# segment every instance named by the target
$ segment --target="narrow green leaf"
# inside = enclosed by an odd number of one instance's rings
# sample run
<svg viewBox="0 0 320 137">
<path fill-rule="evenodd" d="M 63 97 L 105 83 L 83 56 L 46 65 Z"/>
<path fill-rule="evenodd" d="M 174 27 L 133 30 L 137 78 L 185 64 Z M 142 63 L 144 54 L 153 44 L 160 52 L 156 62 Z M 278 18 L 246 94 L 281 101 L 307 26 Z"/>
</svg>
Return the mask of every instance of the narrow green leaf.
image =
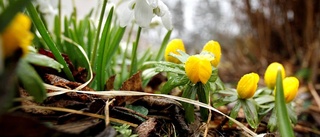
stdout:
<svg viewBox="0 0 320 137">
<path fill-rule="evenodd" d="M 66 62 L 62 56 L 60 52 L 57 48 L 57 47 L 50 36 L 49 33 L 45 27 L 42 21 L 39 17 L 37 12 L 33 5 L 30 3 L 27 7 L 27 9 L 34 24 L 38 30 L 44 40 L 52 52 L 57 61 L 63 65 L 63 72 L 65 73 L 69 80 L 75 81 L 74 80 L 73 76 Z"/>
<path fill-rule="evenodd" d="M 33 67 L 29 64 L 23 59 L 21 59 L 18 65 L 17 71 L 18 77 L 21 82 L 23 86 L 31 96 L 33 96 L 35 101 L 40 102 L 42 102 L 46 97 L 46 90 L 43 85 L 43 82 Z"/>
<path fill-rule="evenodd" d="M 99 41 L 101 28 L 104 16 L 105 10 L 108 0 L 104 0 L 102 5 L 102 9 L 101 9 L 99 21 L 96 35 L 93 48 L 92 50 L 92 54 L 90 58 L 91 60 L 91 66 L 94 66 L 95 61 L 96 53 L 98 49 L 99 45 L 98 46 Z"/>
<path fill-rule="evenodd" d="M 186 120 L 188 123 L 192 123 L 194 121 L 194 117 L 195 113 L 194 110 L 194 106 L 195 105 L 191 104 L 185 102 L 181 102 L 182 105 L 185 111 L 185 116 Z M 197 91 L 195 87 L 196 86 L 191 85 L 189 84 L 191 83 L 187 84 L 185 89 L 182 94 L 182 97 L 194 100 L 196 96 Z"/>
<path fill-rule="evenodd" d="M 273 109 L 272 113 L 269 119 L 268 124 L 267 126 L 270 131 L 273 132 L 277 129 L 277 122 L 276 109 Z"/>
<path fill-rule="evenodd" d="M 197 88 L 197 94 L 200 102 L 207 104 L 208 104 L 209 93 L 209 89 L 208 85 L 204 85 L 200 82 L 199 82 L 195 85 Z M 201 107 L 200 106 L 200 111 L 201 117 L 205 122 L 208 118 L 208 113 L 209 115 L 208 109 Z"/>
<path fill-rule="evenodd" d="M 97 56 L 97 60 L 94 64 L 94 68 L 96 71 L 96 77 L 94 81 L 96 82 L 95 85 L 96 83 L 97 90 L 104 90 L 104 85 L 106 81 L 105 74 L 106 73 L 105 70 L 106 63 L 104 62 L 104 58 L 108 57 L 108 60 L 111 60 L 111 55 L 108 55 L 108 51 L 108 46 L 114 46 L 108 44 L 110 43 L 107 38 L 108 37 L 111 26 L 111 23 L 113 14 L 113 10 L 114 8 L 112 6 L 111 10 L 110 10 L 101 35 L 101 39 L 99 43 L 99 45 L 97 49 L 98 52 Z M 109 54 L 113 54 L 111 53 L 109 53 Z"/>
<path fill-rule="evenodd" d="M 136 73 L 137 71 L 137 50 L 140 38 L 142 28 L 139 26 L 138 29 L 136 40 L 133 44 L 132 54 L 131 61 L 130 72 L 129 74 L 130 76 Z"/>
<path fill-rule="evenodd" d="M 275 97 L 272 95 L 264 95 L 260 96 L 257 96 L 259 97 L 255 98 L 256 103 L 260 105 L 273 102 L 275 101 Z"/>
<path fill-rule="evenodd" d="M 169 56 L 172 56 L 178 59 L 180 62 L 185 63 L 187 60 L 189 56 L 188 54 L 183 51 L 182 51 L 178 49 L 177 52 L 181 55 L 170 53 Z"/>
<path fill-rule="evenodd" d="M 112 37 L 111 44 L 110 42 L 108 48 L 105 48 L 105 51 L 106 53 L 103 58 L 102 62 L 102 66 L 104 66 L 104 69 L 112 70 L 112 66 L 111 68 L 110 66 L 112 62 L 112 59 L 116 59 L 115 58 L 114 56 L 119 47 L 120 43 L 121 40 L 123 36 L 126 29 L 126 27 L 115 27 L 116 29 L 115 33 L 111 32 L 112 33 L 108 35 L 114 34 L 114 37 Z M 106 80 L 106 78 L 110 76 L 111 75 L 105 75 L 107 74 L 103 73 L 102 74 L 103 81 L 99 81 L 101 82 L 101 85 L 105 84 Z"/>
<path fill-rule="evenodd" d="M 279 69 L 277 76 L 276 83 L 276 90 L 275 101 L 276 115 L 278 120 L 277 121 L 279 127 L 280 133 L 282 137 L 293 137 L 294 135 L 294 134 L 291 123 L 289 119 L 289 118 L 288 114 L 284 97 L 283 85 L 282 81 L 281 72 Z"/>
<path fill-rule="evenodd" d="M 163 56 L 164 58 L 164 53 L 167 45 L 169 41 L 172 31 L 173 30 L 169 30 L 162 41 L 161 46 L 155 59 L 155 61 L 159 61 L 162 60 Z"/>
<path fill-rule="evenodd" d="M 163 94 L 167 94 L 174 88 L 178 86 L 182 86 L 187 84 L 189 81 L 188 77 L 185 75 L 181 76 L 179 76 L 171 78 L 164 84 L 161 90 L 162 95 Z"/>
<path fill-rule="evenodd" d="M 53 59 L 47 56 L 39 54 L 33 53 L 29 53 L 24 59 L 28 62 L 33 64 L 41 66 L 48 67 L 55 69 L 59 72 L 60 72 L 63 67 L 60 63 Z"/>
<path fill-rule="evenodd" d="M 247 99 L 245 100 L 241 100 L 243 111 L 244 109 L 244 113 L 247 121 L 252 128 L 256 129 L 259 124 L 258 113 L 255 105 L 253 101 L 252 103 L 252 100 Z"/>
<path fill-rule="evenodd" d="M 236 118 L 238 115 L 238 113 L 241 107 L 241 103 L 239 99 L 235 104 L 235 105 L 232 109 L 230 113 L 230 117 L 234 119 L 236 119 Z M 229 125 L 233 124 L 233 122 L 231 121 L 229 121 Z"/>
<path fill-rule="evenodd" d="M 297 122 L 297 114 L 295 112 L 293 107 L 291 103 L 289 103 L 285 106 L 287 106 L 288 114 L 290 119 L 293 124 L 296 124 Z"/>
</svg>

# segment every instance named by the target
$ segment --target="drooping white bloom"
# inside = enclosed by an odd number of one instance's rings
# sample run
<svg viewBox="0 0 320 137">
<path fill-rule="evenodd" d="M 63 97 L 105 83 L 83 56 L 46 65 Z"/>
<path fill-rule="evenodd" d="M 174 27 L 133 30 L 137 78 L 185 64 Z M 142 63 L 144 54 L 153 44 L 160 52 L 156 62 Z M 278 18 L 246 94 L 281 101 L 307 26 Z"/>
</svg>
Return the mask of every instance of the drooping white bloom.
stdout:
<svg viewBox="0 0 320 137">
<path fill-rule="evenodd" d="M 166 29 L 170 30 L 173 28 L 171 20 L 172 16 L 167 6 L 160 0 L 132 0 L 130 1 L 126 1 L 120 4 L 118 8 L 117 9 L 117 13 L 119 17 L 119 22 L 122 27 L 127 25 L 134 19 L 139 26 L 141 27 L 148 28 L 152 19 L 156 16 L 161 17 L 162 22 Z"/>
</svg>

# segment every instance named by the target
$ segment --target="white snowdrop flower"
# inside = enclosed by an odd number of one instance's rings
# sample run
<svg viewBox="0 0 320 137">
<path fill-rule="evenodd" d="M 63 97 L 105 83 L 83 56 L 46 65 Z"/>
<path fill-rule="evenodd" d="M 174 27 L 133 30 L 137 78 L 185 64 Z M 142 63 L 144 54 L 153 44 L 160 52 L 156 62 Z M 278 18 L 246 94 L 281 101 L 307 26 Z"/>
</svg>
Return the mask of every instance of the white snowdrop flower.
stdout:
<svg viewBox="0 0 320 137">
<path fill-rule="evenodd" d="M 173 28 L 171 19 L 172 17 L 168 7 L 160 0 L 132 0 L 130 1 L 126 1 L 120 4 L 116 11 L 119 17 L 119 20 L 120 26 L 124 27 L 134 19 L 137 24 L 141 27 L 148 28 L 150 25 L 151 20 L 156 16 L 161 17 L 162 22 L 166 28 L 166 29 L 170 30 Z"/>
</svg>

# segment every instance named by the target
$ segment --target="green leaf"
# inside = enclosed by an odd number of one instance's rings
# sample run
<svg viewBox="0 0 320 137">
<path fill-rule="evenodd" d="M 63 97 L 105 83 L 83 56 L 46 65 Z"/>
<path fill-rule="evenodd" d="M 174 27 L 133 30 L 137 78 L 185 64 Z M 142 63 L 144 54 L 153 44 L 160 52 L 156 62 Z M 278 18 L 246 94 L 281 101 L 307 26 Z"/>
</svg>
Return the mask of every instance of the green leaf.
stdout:
<svg viewBox="0 0 320 137">
<path fill-rule="evenodd" d="M 208 104 L 209 96 L 209 89 L 210 91 L 208 84 L 204 85 L 200 82 L 199 82 L 195 85 L 197 89 L 197 94 L 200 102 L 207 104 Z M 200 106 L 200 111 L 201 117 L 205 122 L 208 118 L 209 110 L 205 108 L 201 107 Z"/>
<path fill-rule="evenodd" d="M 215 89 L 221 90 L 225 90 L 225 88 L 224 84 L 218 76 L 218 73 L 216 73 L 217 79 L 216 77 L 215 84 L 217 88 Z M 210 77 L 209 81 L 211 79 Z M 216 70 L 217 70 L 217 69 L 216 68 Z"/>
<path fill-rule="evenodd" d="M 138 106 L 130 105 L 126 105 L 126 108 L 128 108 L 137 112 L 146 116 L 148 113 L 148 109 L 143 106 Z"/>
<path fill-rule="evenodd" d="M 37 12 L 33 5 L 30 3 L 27 7 L 29 14 L 34 24 L 38 30 L 40 34 L 52 52 L 57 61 L 63 65 L 63 72 L 65 73 L 69 80 L 75 81 L 74 80 L 73 76 L 66 62 L 62 56 L 56 45 L 53 41 L 44 25 L 42 21 L 39 17 Z"/>
<path fill-rule="evenodd" d="M 266 104 L 267 103 L 271 103 L 275 101 L 275 97 L 271 95 L 260 95 L 262 96 L 258 96 L 258 97 L 254 99 L 258 105 Z"/>
<path fill-rule="evenodd" d="M 263 105 L 259 105 L 258 116 L 264 116 L 265 115 L 272 110 L 273 110 L 275 105 L 273 104 L 275 103 L 269 103 L 271 104 Z"/>
<path fill-rule="evenodd" d="M 33 67 L 29 64 L 23 59 L 21 59 L 18 65 L 17 72 L 18 77 L 21 82 L 23 86 L 31 96 L 33 96 L 35 101 L 40 102 L 42 102 L 46 97 L 46 90 L 43 85 L 43 82 Z"/>
<path fill-rule="evenodd" d="M 292 123 L 295 124 L 297 123 L 297 115 L 294 110 L 294 109 L 291 103 L 289 103 L 285 106 L 287 106 L 287 110 L 288 110 L 289 117 Z"/>
<path fill-rule="evenodd" d="M 238 113 L 241 107 L 241 103 L 239 99 L 235 104 L 235 105 L 232 109 L 230 113 L 230 117 L 234 119 L 236 119 L 236 118 L 238 115 Z M 229 124 L 230 125 L 234 124 L 233 123 L 230 119 Z"/>
<path fill-rule="evenodd" d="M 159 61 L 163 59 L 162 58 L 164 57 L 165 48 L 166 50 L 166 45 L 168 44 L 172 31 L 173 30 L 169 30 L 162 41 L 161 46 L 155 59 L 155 61 Z"/>
<path fill-rule="evenodd" d="M 105 57 L 107 60 L 111 60 L 111 55 L 107 55 L 111 53 L 110 52 L 108 52 L 108 46 L 109 47 L 114 45 L 110 45 L 110 41 L 109 43 L 107 36 L 108 37 L 111 26 L 112 18 L 113 14 L 113 10 L 114 8 L 112 6 L 111 10 L 110 10 L 102 32 L 100 41 L 98 46 L 97 49 L 98 54 L 95 56 L 97 56 L 97 60 L 94 64 L 94 68 L 96 71 L 96 77 L 94 81 L 96 81 L 97 86 L 97 90 L 104 90 L 104 84 L 106 81 L 105 74 L 105 70 L 106 62 L 103 62 Z"/>
<path fill-rule="evenodd" d="M 270 131 L 273 132 L 277 129 L 277 122 L 276 109 L 273 109 L 272 113 L 269 119 L 268 124 L 267 126 Z"/>
<path fill-rule="evenodd" d="M 178 49 L 177 52 L 180 54 L 176 54 L 170 53 L 169 56 L 172 56 L 176 58 L 182 63 L 184 64 L 187 60 L 189 56 L 188 54 L 183 51 Z"/>
<path fill-rule="evenodd" d="M 194 116 L 195 114 L 194 109 L 194 105 L 192 104 L 187 103 L 183 102 L 181 102 L 182 105 L 185 111 L 185 116 L 186 120 L 188 123 L 192 123 L 194 120 Z M 182 94 L 182 97 L 194 100 L 196 98 L 197 88 L 189 83 L 190 84 L 187 84 L 185 89 Z"/>
<path fill-rule="evenodd" d="M 138 69 L 137 64 L 137 50 L 140 38 L 142 28 L 139 26 L 138 28 L 137 37 L 136 35 L 136 40 L 133 44 L 132 54 L 131 61 L 130 70 L 129 74 L 130 76 L 136 73 L 137 71 L 137 67 Z"/>
<path fill-rule="evenodd" d="M 167 94 L 174 88 L 178 86 L 186 85 L 189 81 L 188 77 L 186 75 L 182 75 L 182 76 L 177 75 L 177 77 L 171 77 L 163 86 L 161 90 L 162 95 L 163 94 Z"/>
<path fill-rule="evenodd" d="M 99 43 L 100 36 L 100 32 L 102 29 L 101 30 L 103 20 L 104 18 L 105 9 L 107 4 L 108 0 L 104 0 L 102 6 L 100 14 L 99 22 L 98 25 L 97 32 L 95 36 L 94 45 L 92 51 L 93 49 L 92 54 L 90 58 L 91 60 L 91 62 L 90 62 L 93 67 L 95 62 L 96 61 L 95 58 L 97 56 L 96 53 L 99 47 L 98 43 Z M 102 38 L 104 38 L 103 36 Z M 94 70 L 96 70 L 95 68 Z"/>
<path fill-rule="evenodd" d="M 281 71 L 279 70 L 277 75 L 276 84 L 275 106 L 277 119 L 278 119 L 277 122 L 279 127 L 280 133 L 282 137 L 293 137 L 294 135 L 294 134 L 291 123 L 289 119 L 289 118 L 285 101 L 283 88 L 283 84 L 281 75 Z"/>
<path fill-rule="evenodd" d="M 238 96 L 231 95 L 231 96 L 224 97 L 223 100 L 225 102 L 229 102 L 229 103 L 233 102 L 238 99 Z"/>
<path fill-rule="evenodd" d="M 60 72 L 63 67 L 60 63 L 53 59 L 44 55 L 39 54 L 35 53 L 29 53 L 25 58 L 26 61 L 32 64 L 38 65 L 40 66 L 49 67 L 55 69 L 59 72 Z"/>
<path fill-rule="evenodd" d="M 252 103 L 253 100 L 247 99 L 245 100 L 241 100 L 243 110 L 247 121 L 252 128 L 256 129 L 259 124 L 258 113 L 255 105 L 253 101 Z"/>
</svg>

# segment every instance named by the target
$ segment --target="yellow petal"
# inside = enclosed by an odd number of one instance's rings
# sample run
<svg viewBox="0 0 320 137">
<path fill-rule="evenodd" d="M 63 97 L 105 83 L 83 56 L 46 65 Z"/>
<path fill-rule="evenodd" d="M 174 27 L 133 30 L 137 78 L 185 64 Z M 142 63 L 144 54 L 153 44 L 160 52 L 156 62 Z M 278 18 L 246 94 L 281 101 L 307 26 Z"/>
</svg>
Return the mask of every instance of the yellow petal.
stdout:
<svg viewBox="0 0 320 137">
<path fill-rule="evenodd" d="M 177 51 L 178 49 L 185 52 L 185 49 L 183 41 L 180 39 L 174 39 L 170 41 L 167 46 L 165 52 L 165 60 L 170 62 L 177 63 L 182 63 L 179 60 L 169 55 L 171 53 L 175 54 L 180 55 Z"/>
<path fill-rule="evenodd" d="M 30 31 L 31 25 L 31 21 L 28 16 L 25 15 L 21 13 L 18 13 L 10 23 L 5 29 L 4 31 L 1 35 L 3 42 L 3 51 L 5 58 L 6 56 L 10 56 L 19 48 L 21 48 L 23 52 L 23 55 L 26 55 L 28 51 L 28 47 L 31 43 L 33 38 L 33 34 Z"/>
<path fill-rule="evenodd" d="M 192 56 L 190 56 L 187 60 L 185 64 L 185 68 L 186 74 L 192 83 L 196 84 L 196 83 L 201 81 L 204 84 L 206 84 L 209 79 L 210 78 L 212 73 L 212 69 L 210 61 L 206 58 L 202 56 L 196 55 Z"/>
<path fill-rule="evenodd" d="M 259 79 L 259 75 L 255 73 L 248 73 L 250 74 L 245 74 L 247 75 L 242 76 L 238 83 L 237 87 L 238 97 L 242 99 L 246 99 L 251 98 L 254 94 L 256 90 L 258 85 L 257 86 Z"/>
<path fill-rule="evenodd" d="M 274 89 L 276 81 L 277 73 L 279 69 L 281 70 L 282 78 L 282 80 L 285 76 L 285 70 L 283 66 L 281 66 L 283 65 L 277 62 L 274 62 L 270 64 L 267 68 L 264 76 L 264 80 L 267 87 L 271 89 Z"/>
<path fill-rule="evenodd" d="M 203 48 L 203 51 L 207 51 L 212 53 L 213 55 L 214 53 L 215 59 L 211 61 L 211 64 L 215 67 L 217 67 L 218 63 L 219 64 L 221 56 L 221 48 L 219 43 L 215 41 L 211 40 L 212 41 L 207 42 Z"/>
<path fill-rule="evenodd" d="M 286 103 L 288 103 L 292 101 L 295 97 L 297 94 L 299 86 L 299 80 L 295 77 L 286 77 L 283 81 L 284 96 L 286 101 Z"/>
</svg>

